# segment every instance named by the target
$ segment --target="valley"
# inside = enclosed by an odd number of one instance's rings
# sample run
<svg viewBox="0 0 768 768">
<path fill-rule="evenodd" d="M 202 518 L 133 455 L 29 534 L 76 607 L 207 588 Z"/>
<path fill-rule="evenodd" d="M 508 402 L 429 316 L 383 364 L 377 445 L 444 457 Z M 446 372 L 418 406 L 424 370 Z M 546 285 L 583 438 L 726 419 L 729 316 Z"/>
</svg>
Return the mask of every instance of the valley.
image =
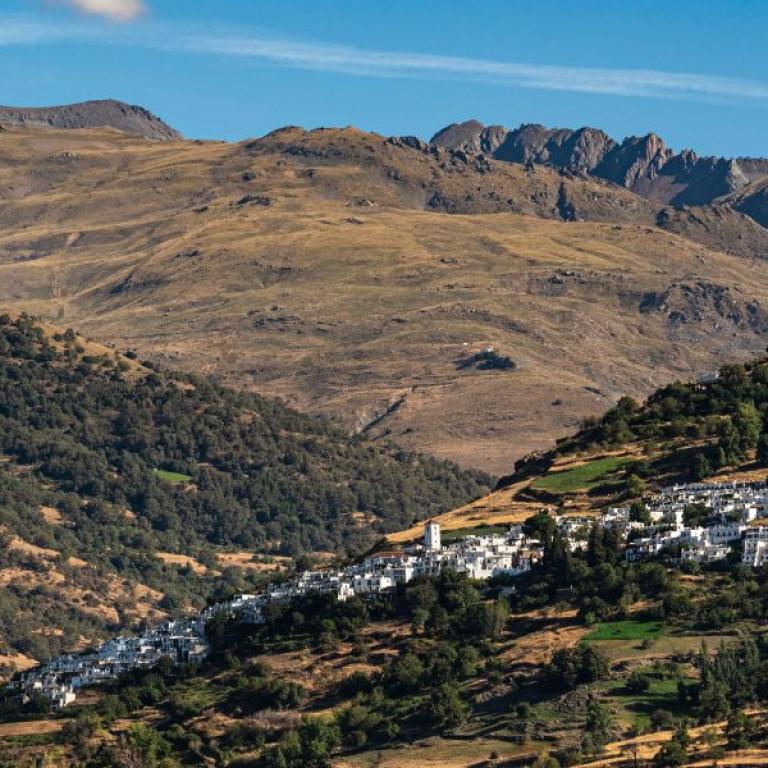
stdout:
<svg viewBox="0 0 768 768">
<path fill-rule="evenodd" d="M 766 160 L 711 158 L 670 150 L 656 134 L 616 141 L 601 131 L 453 124 L 427 141 L 344 128 L 286 128 L 236 143 L 187 139 L 141 107 L 106 101 L 43 109 L 0 109 L 0 675 L 0 765 L 58 768 L 385 768 L 522 768 L 767 765 L 768 473 L 768 234 L 764 204 Z"/>
<path fill-rule="evenodd" d="M 56 765 L 123 765 L 134 754 L 170 760 L 169 765 L 331 765 L 339 768 L 412 765 L 486 766 L 631 766 L 642 759 L 651 765 L 759 764 L 768 756 L 764 745 L 765 567 L 744 567 L 731 557 L 681 561 L 679 551 L 663 548 L 638 560 L 625 558 L 616 505 L 630 522 L 635 514 L 701 520 L 709 504 L 710 514 L 751 515 L 751 502 L 741 503 L 736 493 L 754 493 L 759 507 L 768 459 L 763 413 L 768 399 L 768 362 L 762 357 L 745 366 L 725 366 L 706 383 L 670 384 L 642 403 L 627 398 L 546 453 L 522 460 L 492 493 L 432 519 L 444 528 L 446 557 L 467 535 L 495 536 L 515 522 L 542 543 L 539 558 L 520 573 L 468 576 L 449 568 L 412 578 L 393 590 L 340 600 L 320 588 L 263 604 L 258 623 L 212 612 L 205 630 L 210 653 L 196 663 L 175 665 L 168 659 L 126 672 L 108 684 L 84 685 L 74 703 L 54 712 L 34 695 L 20 707 L 12 688 L 1 700 L 0 744 L 13 765 L 44 758 Z M 163 385 L 155 400 L 206 399 L 210 425 L 218 407 L 202 380 L 155 373 L 102 347 L 81 348 L 76 337 L 20 317 L 1 320 L 13 366 L 35 370 L 51 396 L 61 389 L 72 399 L 72 382 L 82 382 L 92 397 L 109 383 L 113 393 Z M 50 488 L 38 514 L 55 529 L 46 534 L 53 547 L 13 543 L 8 547 L 58 562 L 65 539 L 57 530 L 65 519 Z M 207 471 L 178 465 L 157 478 L 188 498 L 200 493 Z M 180 583 L 200 595 L 204 587 L 193 561 L 155 546 L 158 560 L 186 562 Z M 657 496 L 663 484 L 699 481 L 698 496 L 669 501 Z M 132 569 L 152 579 L 169 577 L 147 565 L 145 553 L 125 550 Z M 375 559 L 412 540 L 419 525 L 390 534 Z M 68 425 L 58 439 L 93 446 L 95 422 L 84 433 Z M 148 510 L 137 510 L 160 545 L 172 539 Z M 195 526 L 185 535 L 212 569 L 222 555 L 193 541 Z M 33 518 L 23 494 L 15 516 L 2 512 L 16 527 Z M 51 459 L 25 470 L 31 478 L 53 479 Z M 98 560 L 108 505 L 104 508 L 89 556 Z M 18 397 L 5 392 L 16 421 L 24 413 Z M 58 484 L 76 477 L 75 466 L 56 475 Z M 229 577 L 226 595 L 246 585 Z M 268 406 L 241 396 L 241 405 Z M 80 488 L 88 509 L 92 490 Z M 28 444 L 43 450 L 42 434 Z M 77 527 L 86 534 L 90 524 L 82 517 Z M 132 445 L 139 462 L 147 449 Z M 740 492 L 731 481 L 754 484 Z M 669 536 L 663 517 L 657 535 Z M 185 611 L 166 603 L 170 616 Z"/>
</svg>

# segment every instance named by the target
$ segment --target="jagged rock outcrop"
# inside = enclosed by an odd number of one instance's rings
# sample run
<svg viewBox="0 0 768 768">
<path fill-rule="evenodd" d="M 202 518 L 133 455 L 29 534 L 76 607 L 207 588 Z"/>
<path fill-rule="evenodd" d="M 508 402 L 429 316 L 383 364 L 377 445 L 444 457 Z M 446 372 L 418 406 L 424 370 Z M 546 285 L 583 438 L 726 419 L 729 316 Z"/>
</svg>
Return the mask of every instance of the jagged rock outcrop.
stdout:
<svg viewBox="0 0 768 768">
<path fill-rule="evenodd" d="M 708 205 L 719 199 L 750 189 L 750 185 L 768 175 L 768 159 L 754 158 L 727 159 L 712 157 L 701 157 L 689 149 L 676 153 L 667 146 L 661 137 L 653 133 L 638 137 L 629 137 L 618 143 L 600 129 L 585 127 L 576 130 L 548 128 L 538 124 L 527 124 L 509 132 L 499 126 L 485 127 L 475 119 L 463 123 L 453 124 L 435 134 L 431 142 L 446 149 L 489 154 L 495 159 L 529 165 L 540 164 L 579 174 L 587 174 L 622 186 L 648 199 L 675 206 L 690 205 Z M 748 194 L 733 207 L 750 216 L 764 226 L 768 225 L 768 205 L 761 190 L 757 197 Z"/>
<path fill-rule="evenodd" d="M 582 128 L 576 131 L 560 129 L 548 129 L 538 124 L 529 124 L 509 132 L 494 156 L 498 159 L 512 162 L 544 164 L 576 171 L 592 172 L 616 143 L 602 131 L 589 128 Z"/>
<path fill-rule="evenodd" d="M 768 228 L 768 174 L 755 182 L 744 186 L 735 193 L 726 198 L 727 203 L 741 213 L 750 217 L 764 227 Z M 741 161 L 738 162 L 741 168 Z"/>
<path fill-rule="evenodd" d="M 673 155 L 659 136 L 652 133 L 642 137 L 629 137 L 620 144 L 613 147 L 594 170 L 594 175 L 621 185 L 630 189 L 637 190 L 655 179 Z"/>
<path fill-rule="evenodd" d="M 509 133 L 503 126 L 484 126 L 476 120 L 470 120 L 462 123 L 455 123 L 448 126 L 433 136 L 430 143 L 452 149 L 475 153 L 494 154 Z"/>
<path fill-rule="evenodd" d="M 99 128 L 108 127 L 153 140 L 167 141 L 181 138 L 181 134 L 148 110 L 140 106 L 131 105 L 115 100 L 93 100 L 69 105 L 33 108 L 0 106 L 0 125 L 18 127 L 41 127 L 64 129 Z"/>
</svg>

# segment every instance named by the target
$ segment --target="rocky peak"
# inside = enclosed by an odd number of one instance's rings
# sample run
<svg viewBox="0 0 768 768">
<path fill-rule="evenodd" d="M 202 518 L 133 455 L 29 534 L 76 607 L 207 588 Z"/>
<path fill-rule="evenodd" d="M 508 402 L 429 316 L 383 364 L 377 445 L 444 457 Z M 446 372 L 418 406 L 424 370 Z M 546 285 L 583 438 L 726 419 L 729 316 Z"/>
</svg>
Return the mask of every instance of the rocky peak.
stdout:
<svg viewBox="0 0 768 768">
<path fill-rule="evenodd" d="M 616 145 L 606 156 L 603 161 L 595 170 L 595 175 L 631 189 L 635 188 L 642 179 L 654 179 L 666 163 L 673 157 L 674 153 L 668 148 L 660 137 L 652 132 L 642 137 L 628 137 L 620 145 Z"/>
<path fill-rule="evenodd" d="M 739 191 L 750 183 L 750 180 L 744 172 L 736 159 L 731 159 L 726 162 L 726 167 L 724 176 L 726 188 L 728 193 Z"/>
<path fill-rule="evenodd" d="M 430 139 L 430 143 L 450 149 L 460 149 L 466 151 L 474 151 L 470 148 L 476 147 L 475 151 L 479 151 L 480 137 L 485 128 L 483 124 L 476 120 L 471 119 L 460 123 L 453 123 L 440 130 Z"/>
<path fill-rule="evenodd" d="M 616 142 L 601 130 L 587 127 L 583 127 L 572 133 L 566 144 L 569 162 L 569 166 L 591 172 L 616 145 Z"/>
<path fill-rule="evenodd" d="M 430 143 L 449 149 L 462 151 L 470 153 L 480 153 L 493 155 L 507 136 L 507 129 L 502 126 L 486 126 L 475 120 L 470 120 L 462 123 L 454 123 L 439 131 L 431 138 Z"/>
<path fill-rule="evenodd" d="M 692 149 L 683 149 L 677 157 L 680 168 L 683 172 L 690 172 L 696 165 L 699 159 L 698 155 Z"/>
</svg>

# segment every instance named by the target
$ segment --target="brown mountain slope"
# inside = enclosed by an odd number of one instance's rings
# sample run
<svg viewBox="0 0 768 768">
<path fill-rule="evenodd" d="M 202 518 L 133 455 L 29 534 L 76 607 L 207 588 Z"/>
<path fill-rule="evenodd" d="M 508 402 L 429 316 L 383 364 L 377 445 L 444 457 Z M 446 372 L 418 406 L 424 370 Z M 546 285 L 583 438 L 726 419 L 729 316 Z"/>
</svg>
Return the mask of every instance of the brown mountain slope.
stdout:
<svg viewBox="0 0 768 768">
<path fill-rule="evenodd" d="M 217 373 L 228 381 L 283 398 L 302 409 L 329 414 L 373 436 L 387 432 L 401 444 L 502 473 L 516 457 L 547 444 L 624 393 L 644 394 L 663 382 L 746 357 L 765 346 L 768 263 L 743 256 L 768 252 L 765 230 L 730 209 L 690 209 L 659 220 L 687 235 L 680 237 L 653 226 L 660 213 L 649 201 L 611 184 L 429 147 L 414 139 L 388 139 L 352 130 L 282 130 L 256 141 L 235 145 L 194 142 L 151 143 L 105 131 L 10 131 L 0 135 L 0 303 L 54 318 L 93 336 L 179 367 Z M 515 371 L 460 366 L 460 361 L 490 345 L 517 363 Z M 731 238 L 741 257 L 714 248 Z"/>
</svg>

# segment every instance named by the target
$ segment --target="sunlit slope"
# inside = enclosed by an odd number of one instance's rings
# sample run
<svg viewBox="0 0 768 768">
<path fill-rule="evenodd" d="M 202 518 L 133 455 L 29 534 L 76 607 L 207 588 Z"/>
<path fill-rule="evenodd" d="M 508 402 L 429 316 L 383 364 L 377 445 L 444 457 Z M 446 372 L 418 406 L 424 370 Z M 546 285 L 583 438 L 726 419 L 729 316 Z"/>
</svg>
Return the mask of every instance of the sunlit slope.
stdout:
<svg viewBox="0 0 768 768">
<path fill-rule="evenodd" d="M 502 474 L 520 456 L 574 430 L 584 416 L 599 413 L 622 393 L 645 394 L 661 383 L 712 369 L 724 361 L 743 359 L 764 346 L 768 264 L 714 250 L 656 228 L 648 202 L 610 185 L 502 163 L 479 167 L 352 130 L 303 133 L 296 128 L 247 144 L 180 142 L 152 144 L 111 132 L 4 132 L 0 138 L 0 300 L 171 365 L 214 374 L 229 382 L 281 397 L 302 410 L 328 414 L 373 437 L 386 433 L 401 444 Z M 488 346 L 513 359 L 516 370 L 459 369 L 458 361 Z M 564 222 L 557 203 L 562 190 L 583 221 Z"/>
</svg>

